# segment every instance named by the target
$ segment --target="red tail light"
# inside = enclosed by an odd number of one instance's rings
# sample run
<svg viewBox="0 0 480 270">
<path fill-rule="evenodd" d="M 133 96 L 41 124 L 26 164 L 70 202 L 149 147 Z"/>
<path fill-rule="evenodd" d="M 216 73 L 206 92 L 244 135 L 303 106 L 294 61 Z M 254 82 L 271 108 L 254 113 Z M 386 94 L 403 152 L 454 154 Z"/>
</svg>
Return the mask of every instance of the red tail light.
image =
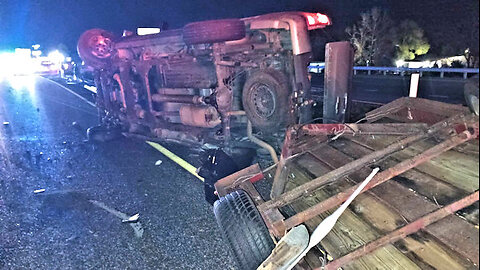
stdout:
<svg viewBox="0 0 480 270">
<path fill-rule="evenodd" d="M 317 28 L 322 28 L 328 25 L 331 25 L 331 22 L 328 16 L 320 13 L 304 13 L 304 16 L 306 19 L 308 30 L 319 29 Z"/>
</svg>

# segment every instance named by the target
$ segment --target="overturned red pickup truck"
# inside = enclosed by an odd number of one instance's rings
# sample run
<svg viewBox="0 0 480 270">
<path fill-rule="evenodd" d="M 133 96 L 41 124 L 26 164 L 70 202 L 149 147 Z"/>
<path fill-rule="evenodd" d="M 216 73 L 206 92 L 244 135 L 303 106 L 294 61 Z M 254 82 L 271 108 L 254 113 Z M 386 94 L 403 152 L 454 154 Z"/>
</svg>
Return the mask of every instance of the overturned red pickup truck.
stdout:
<svg viewBox="0 0 480 270">
<path fill-rule="evenodd" d="M 228 19 L 190 23 L 182 29 L 166 31 L 144 36 L 130 35 L 118 37 L 102 29 L 87 30 L 78 41 L 78 53 L 84 62 L 95 69 L 95 81 L 97 88 L 97 104 L 102 113 L 102 119 L 105 124 L 120 126 L 129 133 L 169 141 L 201 144 L 213 140 L 219 142 L 234 139 L 230 131 L 236 116 L 244 114 L 256 129 L 267 131 L 273 131 L 290 124 L 307 121 L 311 114 L 310 85 L 307 68 L 312 52 L 308 31 L 330 25 L 330 19 L 322 13 L 284 12 L 239 19 Z"/>
</svg>

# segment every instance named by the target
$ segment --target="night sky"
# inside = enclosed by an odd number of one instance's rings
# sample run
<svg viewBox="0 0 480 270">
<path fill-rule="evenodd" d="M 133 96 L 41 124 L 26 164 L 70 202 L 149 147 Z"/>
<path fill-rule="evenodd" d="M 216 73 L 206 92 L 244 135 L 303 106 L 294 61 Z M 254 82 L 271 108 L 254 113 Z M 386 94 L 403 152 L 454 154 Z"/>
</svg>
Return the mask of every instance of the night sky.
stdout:
<svg viewBox="0 0 480 270">
<path fill-rule="evenodd" d="M 232 0 L 131 0 L 127 1 L 103 0 L 0 0 L 0 49 L 10 49 L 15 47 L 24 46 L 28 47 L 38 42 L 45 48 L 53 48 L 62 42 L 74 53 L 77 39 L 83 31 L 92 28 L 103 28 L 120 35 L 123 29 L 135 30 L 138 26 L 160 26 L 163 22 L 167 22 L 170 28 L 179 28 L 189 22 L 202 20 L 232 17 L 244 17 L 273 12 L 294 10 L 315 12 L 319 11 L 328 14 L 333 20 L 334 25 L 329 30 L 331 39 L 344 39 L 344 28 L 357 21 L 361 12 L 377 6 L 387 9 L 391 13 L 392 18 L 400 20 L 409 17 L 417 20 L 420 25 L 426 27 L 434 39 L 436 32 L 441 31 L 442 25 L 449 21 L 456 24 L 470 25 L 469 21 L 465 21 L 465 16 L 476 17 L 476 26 L 478 30 L 478 0 L 343 0 Z M 476 6 L 476 11 L 468 10 L 464 6 Z"/>
</svg>

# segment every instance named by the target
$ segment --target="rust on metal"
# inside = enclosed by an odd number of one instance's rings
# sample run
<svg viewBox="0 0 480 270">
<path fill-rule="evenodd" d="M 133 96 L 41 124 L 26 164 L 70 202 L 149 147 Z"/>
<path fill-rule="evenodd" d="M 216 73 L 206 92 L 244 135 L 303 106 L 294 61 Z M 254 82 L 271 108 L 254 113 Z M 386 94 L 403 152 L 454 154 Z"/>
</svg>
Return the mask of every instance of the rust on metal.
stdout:
<svg viewBox="0 0 480 270">
<path fill-rule="evenodd" d="M 454 125 L 460 122 L 474 122 L 473 126 L 478 128 L 478 124 L 472 116 L 459 115 L 455 115 L 430 127 L 427 131 L 418 133 L 418 134 L 406 137 L 390 145 L 383 149 L 375 151 L 365 156 L 316 178 L 311 181 L 293 189 L 291 191 L 284 193 L 276 199 L 268 201 L 259 206 L 260 211 L 264 210 L 281 207 L 286 205 L 301 197 L 309 194 L 324 185 L 334 182 L 360 168 L 373 163 L 394 153 L 404 149 L 410 145 L 420 140 L 435 136 L 438 133 L 444 132 L 449 126 Z"/>
<path fill-rule="evenodd" d="M 336 135 L 341 133 L 345 135 L 412 135 L 422 131 L 426 130 L 428 126 L 426 124 L 422 123 L 404 124 L 406 123 L 384 123 L 380 124 L 310 124 L 302 126 L 300 130 L 302 134 L 311 136 L 326 135 Z"/>
<path fill-rule="evenodd" d="M 274 199 L 278 197 L 284 192 L 288 179 L 288 173 L 289 169 L 286 163 L 285 157 L 281 156 L 279 161 L 277 164 L 275 173 L 272 185 L 270 196 L 273 200 Z"/>
<path fill-rule="evenodd" d="M 272 209 L 265 212 L 260 212 L 261 216 L 265 222 L 270 233 L 277 237 L 281 237 L 286 234 L 286 229 L 283 223 L 284 217 L 278 209 Z M 239 187 L 248 193 L 257 206 L 258 205 L 264 202 L 261 196 L 255 188 L 251 181 L 242 181 Z"/>
<path fill-rule="evenodd" d="M 419 98 L 413 98 L 405 97 L 396 100 L 379 108 L 366 113 L 366 120 L 370 122 L 375 122 L 382 118 L 387 117 L 397 121 L 409 123 L 417 123 L 421 122 L 429 124 L 433 124 L 445 119 L 454 114 L 462 114 L 469 113 L 468 108 L 458 105 L 444 103 L 436 101 Z"/>
<path fill-rule="evenodd" d="M 413 135 L 426 130 L 428 126 L 425 124 L 410 124 L 396 123 L 392 124 L 308 124 L 297 127 L 288 130 L 284 143 L 281 156 L 277 166 L 271 192 L 271 198 L 276 199 L 284 192 L 287 181 L 288 169 L 287 158 L 294 153 L 291 148 L 296 147 L 292 143 L 292 138 L 293 134 L 297 134 L 297 136 L 308 135 L 308 136 L 331 135 L 339 135 L 337 134 L 347 135 Z"/>
<path fill-rule="evenodd" d="M 401 150 L 409 145 L 426 137 L 428 133 L 416 135 L 407 137 L 394 144 L 393 144 L 386 148 L 372 153 L 332 171 L 298 187 L 288 192 L 283 194 L 276 199 L 267 202 L 259 206 L 259 210 L 264 210 L 281 207 L 286 205 L 298 198 L 299 198 L 312 192 L 316 189 L 326 184 L 331 183 L 345 176 L 359 168 L 366 166 L 385 156 Z"/>
<path fill-rule="evenodd" d="M 291 155 L 291 145 L 293 142 L 293 137 L 295 132 L 295 128 L 293 127 L 291 127 L 287 129 L 285 136 L 284 142 L 282 147 L 281 156 L 281 157 L 285 158 Z"/>
<path fill-rule="evenodd" d="M 469 131 L 465 131 L 460 134 L 456 135 L 412 158 L 403 161 L 393 167 L 383 171 L 375 176 L 367 186 L 363 189 L 362 193 L 378 185 L 387 181 L 392 178 L 401 174 L 408 170 L 434 158 L 447 151 L 463 143 L 476 137 L 475 134 L 471 134 Z M 333 208 L 339 205 L 349 197 L 359 185 L 357 184 L 325 200 L 320 203 L 285 220 L 285 225 L 287 228 L 291 228 L 308 220 L 315 216 Z"/>
<path fill-rule="evenodd" d="M 352 88 L 352 81 L 354 56 L 353 48 L 349 42 L 333 42 L 326 44 L 325 52 L 325 70 L 324 89 L 323 112 L 324 123 L 340 122 L 341 123 L 345 122 L 348 113 L 350 100 L 349 96 Z"/>
<path fill-rule="evenodd" d="M 479 191 L 477 191 L 453 203 L 441 208 L 414 221 L 405 226 L 394 231 L 380 238 L 361 247 L 350 253 L 327 264 L 323 269 L 337 269 L 350 262 L 360 257 L 370 253 L 390 243 L 395 242 L 428 226 L 462 209 L 471 205 L 479 200 Z"/>
<path fill-rule="evenodd" d="M 252 175 L 253 176 L 263 175 L 260 168 L 258 164 L 255 164 L 236 172 L 235 173 L 221 179 L 215 183 L 215 188 L 219 196 L 225 196 L 229 193 L 233 191 L 236 187 L 240 185 L 242 181 L 248 181 Z"/>
</svg>

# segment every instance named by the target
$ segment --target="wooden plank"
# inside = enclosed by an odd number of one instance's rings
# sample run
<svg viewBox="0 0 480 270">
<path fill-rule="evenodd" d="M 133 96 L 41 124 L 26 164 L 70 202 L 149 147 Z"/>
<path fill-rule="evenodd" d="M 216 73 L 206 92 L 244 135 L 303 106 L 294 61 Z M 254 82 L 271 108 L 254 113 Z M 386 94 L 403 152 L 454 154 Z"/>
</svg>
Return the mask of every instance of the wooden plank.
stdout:
<svg viewBox="0 0 480 270">
<path fill-rule="evenodd" d="M 337 269 L 355 260 L 375 251 L 379 248 L 403 239 L 408 236 L 418 232 L 430 225 L 460 210 L 469 206 L 479 200 L 479 191 L 477 191 L 453 203 L 438 209 L 396 230 L 380 238 L 361 247 L 350 253 L 327 264 L 325 269 L 329 270 Z"/>
<path fill-rule="evenodd" d="M 444 248 L 442 243 L 438 242 L 435 238 L 429 237 L 428 239 L 424 237 L 422 242 L 418 241 L 419 237 L 414 236 L 406 238 L 402 252 L 406 254 L 415 263 L 423 268 L 427 265 L 436 269 L 464 269 L 473 266 L 464 260 L 452 255 L 452 251 L 447 248 Z M 392 231 L 400 226 L 405 225 L 405 221 L 397 211 L 391 209 L 391 207 L 381 203 L 376 199 L 368 194 L 362 194 L 353 202 L 351 207 L 353 212 L 371 225 L 377 230 L 384 233 Z M 342 162 L 350 158 L 338 155 L 324 148 L 324 155 L 329 161 L 336 160 Z M 301 162 L 302 166 L 308 163 L 307 167 L 314 169 L 313 173 L 322 173 L 318 160 L 316 162 L 317 166 L 312 166 L 316 161 L 309 161 L 305 158 Z M 340 190 L 345 189 L 345 185 L 334 185 Z M 421 208 L 419 202 L 415 201 L 414 208 Z M 361 177 L 362 179 L 369 174 L 369 170 L 365 170 L 364 174 Z M 455 244 L 461 241 L 454 241 Z"/>
<path fill-rule="evenodd" d="M 468 192 L 458 187 L 449 181 L 444 181 L 417 169 L 422 166 L 418 166 L 414 169 L 406 172 L 400 176 L 395 178 L 395 180 L 407 187 L 415 190 L 415 191 L 437 203 L 443 205 L 450 203 L 459 198 L 465 196 Z M 339 140 L 331 145 L 347 154 L 355 159 L 370 153 L 372 148 L 365 144 L 361 145 L 351 142 L 348 140 Z M 478 207 L 479 203 L 477 202 L 474 206 L 463 210 L 461 215 L 474 224 L 479 224 Z M 398 159 L 393 158 L 382 160 L 379 164 L 384 167 L 391 167 L 397 163 Z M 478 152 L 466 152 L 469 154 L 477 154 L 472 158 L 478 158 Z M 478 144 L 477 140 L 464 145 Z M 478 185 L 478 176 L 476 184 Z M 477 166 L 476 170 L 478 170 L 478 162 Z M 469 150 L 469 147 L 464 148 Z"/>
<path fill-rule="evenodd" d="M 349 209 L 340 217 L 337 224 L 332 231 L 321 243 L 327 252 L 335 258 L 343 255 L 358 247 L 379 237 L 381 235 L 373 227 Z M 394 267 L 398 267 L 398 269 L 419 269 L 415 263 L 392 245 L 388 245 L 367 256 L 358 260 L 345 269 L 370 269 L 374 268 L 387 269 Z M 322 200 L 332 195 L 324 189 L 321 189 L 313 194 L 313 195 L 293 203 L 292 206 L 296 211 L 300 211 L 318 203 Z M 300 185 L 311 179 L 311 175 L 305 174 L 305 169 L 292 166 L 290 169 L 295 176 L 294 180 L 288 183 L 287 188 L 290 189 Z M 329 211 L 306 222 L 307 227 L 311 230 L 315 227 L 332 212 Z"/>
<path fill-rule="evenodd" d="M 259 206 L 259 211 L 264 211 L 268 209 L 277 208 L 284 206 L 301 197 L 311 193 L 320 187 L 326 184 L 335 182 L 336 180 L 365 166 L 401 150 L 414 143 L 427 137 L 433 136 L 440 128 L 440 125 L 433 127 L 427 132 L 403 138 L 396 142 L 391 144 L 388 146 L 363 157 L 355 160 L 341 167 L 331 171 L 313 180 L 306 183 L 300 187 L 286 192 L 282 194 L 277 198 L 271 200 Z"/>
<path fill-rule="evenodd" d="M 422 235 L 424 234 L 420 232 L 405 238 L 393 244 L 408 257 L 412 259 L 415 258 L 418 266 L 423 269 L 436 269 L 440 270 L 461 269 L 475 269 L 474 265 L 465 262 L 448 259 L 453 256 L 450 250 L 437 243 L 439 242 L 428 240 L 432 238 Z"/>
<path fill-rule="evenodd" d="M 456 216 L 450 216 L 438 222 L 429 226 L 425 230 L 448 247 L 454 252 L 458 253 L 477 264 L 479 263 L 478 259 L 479 249 L 479 240 L 478 229 L 472 224 Z M 403 188 L 399 183 L 391 182 L 391 186 L 385 185 L 380 185 L 374 189 L 376 194 L 381 194 L 383 199 L 387 201 L 393 208 L 408 208 L 412 210 L 403 212 L 402 215 L 409 220 L 414 220 L 429 212 L 436 210 L 439 207 L 431 203 L 427 207 L 425 204 L 426 200 L 422 198 L 412 191 L 408 194 L 407 192 L 397 192 Z M 417 206 L 422 205 L 422 207 Z"/>
<path fill-rule="evenodd" d="M 474 225 L 456 216 L 450 216 L 426 228 L 426 231 L 443 243 L 441 244 L 449 247 L 452 251 L 457 252 L 463 256 L 478 264 L 479 241 L 478 232 Z M 404 217 L 408 220 L 414 220 L 439 208 L 436 204 L 421 196 L 417 192 L 413 191 L 394 181 L 388 181 L 371 190 L 376 196 L 396 210 Z M 323 156 L 327 157 L 331 166 L 337 167 L 354 159 L 332 148 L 323 147 Z M 369 173 L 369 169 L 364 169 L 348 176 L 357 183 L 365 178 Z M 349 145 L 345 145 L 345 149 L 352 150 L 354 144 L 350 143 Z M 455 230 L 459 235 L 450 233 Z"/>
<path fill-rule="evenodd" d="M 430 161 L 416 167 L 416 169 L 432 176 L 436 178 L 451 184 L 468 192 L 472 192 L 479 189 L 479 159 L 478 155 L 468 155 L 451 150 L 444 153 L 440 156 Z M 369 137 L 356 137 L 351 139 L 353 141 L 372 148 L 373 149 L 381 149 L 389 145 L 395 141 L 395 138 L 384 136 L 375 136 L 375 138 Z M 391 157 L 397 160 L 403 160 L 416 155 L 420 152 L 429 147 L 434 146 L 430 143 L 425 141 L 423 142 L 419 142 L 412 146 L 400 152 L 395 153 Z"/>
<path fill-rule="evenodd" d="M 447 204 L 452 202 L 456 199 L 467 195 L 467 192 L 452 185 L 446 182 L 440 181 L 432 176 L 424 173 L 414 168 L 406 172 L 399 177 L 394 179 L 405 186 L 414 190 L 422 195 L 427 197 L 433 201 L 436 201 L 440 204 Z M 347 140 L 342 140 L 331 144 L 331 145 L 351 158 L 356 159 L 371 152 L 370 149 Z M 377 163 L 384 168 L 391 167 L 399 163 L 394 159 L 384 159 Z"/>
</svg>

